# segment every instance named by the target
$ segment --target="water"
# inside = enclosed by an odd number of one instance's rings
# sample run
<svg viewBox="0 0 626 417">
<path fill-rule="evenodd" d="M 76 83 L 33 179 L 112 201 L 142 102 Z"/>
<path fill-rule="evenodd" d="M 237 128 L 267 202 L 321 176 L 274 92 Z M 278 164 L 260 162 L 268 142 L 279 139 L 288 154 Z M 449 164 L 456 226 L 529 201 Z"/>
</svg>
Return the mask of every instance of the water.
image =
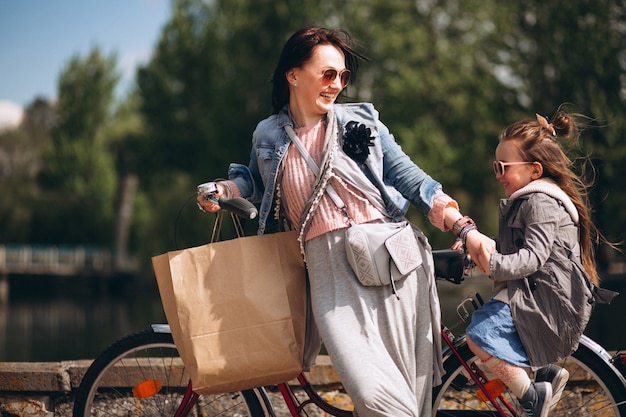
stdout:
<svg viewBox="0 0 626 417">
<path fill-rule="evenodd" d="M 165 318 L 155 282 L 138 285 L 135 279 L 127 278 L 110 281 L 94 278 L 77 277 L 71 278 L 10 276 L 9 281 L 9 293 L 7 299 L 0 300 L 0 361 L 33 362 L 92 359 L 108 345 L 124 335 L 148 328 L 151 323 L 165 323 Z M 585 333 L 609 350 L 615 350 L 626 347 L 626 331 L 621 321 L 626 315 L 626 276 L 605 278 L 603 286 L 623 293 L 608 306 L 598 306 Z M 481 277 L 473 277 L 458 286 L 441 282 L 439 286 L 445 324 L 451 325 L 458 321 L 455 311 L 458 301 L 465 295 L 477 291 L 487 298 L 490 292 L 490 282 Z M 463 323 L 454 331 L 458 334 L 465 328 Z"/>
<path fill-rule="evenodd" d="M 32 362 L 83 359 L 92 359 L 109 344 L 126 334 L 145 329 L 153 322 L 166 322 L 156 284 L 139 285 L 131 278 L 107 281 L 101 278 L 85 277 L 74 277 L 70 278 L 11 276 L 9 280 L 9 295 L 7 300 L 0 301 L 0 361 Z"/>
</svg>

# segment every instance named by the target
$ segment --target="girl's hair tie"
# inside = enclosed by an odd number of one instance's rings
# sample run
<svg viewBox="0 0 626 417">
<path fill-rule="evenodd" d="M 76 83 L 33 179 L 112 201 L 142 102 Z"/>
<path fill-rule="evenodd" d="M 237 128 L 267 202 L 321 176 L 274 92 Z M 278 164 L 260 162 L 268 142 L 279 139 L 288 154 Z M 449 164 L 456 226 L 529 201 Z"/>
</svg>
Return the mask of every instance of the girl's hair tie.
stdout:
<svg viewBox="0 0 626 417">
<path fill-rule="evenodd" d="M 552 124 L 548 122 L 546 118 L 536 113 L 536 117 L 539 124 L 543 127 L 548 129 L 556 139 L 556 135 L 557 137 L 556 131 Z"/>
</svg>

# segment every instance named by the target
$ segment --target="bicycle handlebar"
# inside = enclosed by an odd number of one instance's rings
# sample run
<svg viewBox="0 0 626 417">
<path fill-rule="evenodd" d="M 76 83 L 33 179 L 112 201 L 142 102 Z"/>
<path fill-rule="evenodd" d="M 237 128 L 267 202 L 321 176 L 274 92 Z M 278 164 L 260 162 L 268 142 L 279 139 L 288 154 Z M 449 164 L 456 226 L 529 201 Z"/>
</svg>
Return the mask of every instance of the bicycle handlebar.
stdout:
<svg viewBox="0 0 626 417">
<path fill-rule="evenodd" d="M 459 285 L 469 274 L 470 270 L 474 266 L 469 254 L 462 250 L 445 249 L 441 250 L 436 250 L 432 252 L 434 261 L 435 275 L 436 279 L 442 279 Z M 233 213 L 245 219 L 252 220 L 258 215 L 258 211 L 256 207 L 246 199 L 240 197 L 236 197 L 228 199 L 220 196 L 217 201 L 222 209 Z"/>
<path fill-rule="evenodd" d="M 474 265 L 469 255 L 463 250 L 444 249 L 442 250 L 436 250 L 432 251 L 433 258 L 434 262 L 435 276 L 438 279 L 443 279 L 456 284 L 460 284 L 470 272 Z"/>
<path fill-rule="evenodd" d="M 251 220 L 257 217 L 258 212 L 256 207 L 250 202 L 244 198 L 238 197 L 228 199 L 221 197 L 218 200 L 219 206 L 223 209 L 233 213 L 245 219 Z"/>
</svg>

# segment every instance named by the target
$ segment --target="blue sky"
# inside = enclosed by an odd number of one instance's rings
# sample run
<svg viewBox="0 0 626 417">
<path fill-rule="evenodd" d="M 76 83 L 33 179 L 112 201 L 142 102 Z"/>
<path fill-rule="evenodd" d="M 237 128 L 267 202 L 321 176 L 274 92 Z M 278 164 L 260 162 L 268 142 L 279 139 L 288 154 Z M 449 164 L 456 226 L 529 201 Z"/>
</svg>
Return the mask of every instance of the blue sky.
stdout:
<svg viewBox="0 0 626 417">
<path fill-rule="evenodd" d="M 170 18 L 170 0 L 0 0 L 0 127 L 17 114 L 39 95 L 53 101 L 56 97 L 58 76 L 73 55 L 86 56 L 94 46 L 98 46 L 105 55 L 113 54 L 117 55 L 118 71 L 123 75 L 117 94 L 123 94 L 133 82 L 135 68 L 149 59 L 164 25 Z"/>
</svg>

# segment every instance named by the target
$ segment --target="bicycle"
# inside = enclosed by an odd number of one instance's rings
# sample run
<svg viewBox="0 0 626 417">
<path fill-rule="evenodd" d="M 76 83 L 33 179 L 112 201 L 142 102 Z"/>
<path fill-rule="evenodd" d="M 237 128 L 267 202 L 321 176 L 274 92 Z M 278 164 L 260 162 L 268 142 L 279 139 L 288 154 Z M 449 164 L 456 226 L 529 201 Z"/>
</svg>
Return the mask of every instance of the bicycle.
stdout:
<svg viewBox="0 0 626 417">
<path fill-rule="evenodd" d="M 85 374 L 77 391 L 74 406 L 74 416 L 223 416 L 276 417 L 276 412 L 265 387 L 215 395 L 199 395 L 195 393 L 176 349 L 168 324 L 153 324 L 150 329 L 124 337 L 105 349 L 93 362 Z M 482 303 L 480 295 L 476 293 L 464 298 L 456 308 L 460 321 L 450 327 L 442 326 L 441 335 L 444 341 L 443 360 L 445 371 L 442 384 L 433 389 L 433 416 L 479 416 L 526 417 L 515 397 L 497 380 L 490 381 L 477 364 L 477 359 L 466 344 L 464 335 L 456 336 L 450 330 L 467 321 L 471 315 L 470 310 L 478 308 Z M 584 335 L 577 350 L 569 357 L 556 364 L 569 370 L 570 378 L 556 407 L 550 412 L 550 416 L 593 416 L 626 417 L 626 353 L 619 352 L 612 356 L 600 345 Z M 287 381 L 277 386 L 291 416 L 296 417 L 308 416 L 313 406 L 330 416 L 343 417 L 353 416 L 351 411 L 338 408 L 325 401 L 302 372 L 296 379 L 303 393 L 300 399 Z M 459 285 L 468 275 L 472 266 L 468 257 L 460 257 L 458 250 L 433 251 L 438 282 L 449 281 Z M 245 218 L 255 214 L 244 201 L 220 201 L 222 208 Z"/>
</svg>

